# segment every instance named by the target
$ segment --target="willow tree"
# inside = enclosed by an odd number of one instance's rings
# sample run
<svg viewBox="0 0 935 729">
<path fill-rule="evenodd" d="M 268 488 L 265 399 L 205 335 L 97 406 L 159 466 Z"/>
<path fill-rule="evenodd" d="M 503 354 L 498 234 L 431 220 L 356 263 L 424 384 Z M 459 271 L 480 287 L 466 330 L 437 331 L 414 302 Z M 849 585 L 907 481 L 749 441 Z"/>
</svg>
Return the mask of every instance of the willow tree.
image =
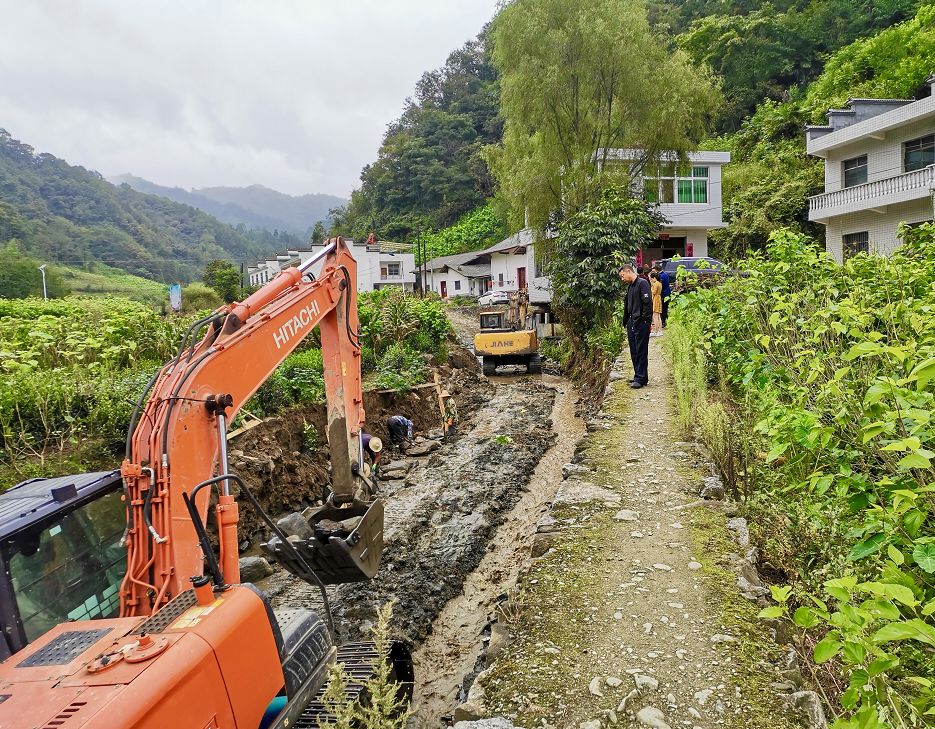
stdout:
<svg viewBox="0 0 935 729">
<path fill-rule="evenodd" d="M 599 199 L 601 189 L 613 178 L 629 174 L 629 167 L 611 164 L 611 150 L 622 148 L 640 149 L 638 164 L 657 159 L 665 150 L 683 154 L 701 139 L 720 97 L 710 72 L 693 67 L 685 54 L 651 31 L 643 0 L 512 0 L 492 22 L 493 59 L 501 74 L 501 113 L 505 122 L 502 144 L 487 147 L 486 156 L 517 221 L 543 228 L 552 212 L 561 207 L 567 214 Z"/>
</svg>

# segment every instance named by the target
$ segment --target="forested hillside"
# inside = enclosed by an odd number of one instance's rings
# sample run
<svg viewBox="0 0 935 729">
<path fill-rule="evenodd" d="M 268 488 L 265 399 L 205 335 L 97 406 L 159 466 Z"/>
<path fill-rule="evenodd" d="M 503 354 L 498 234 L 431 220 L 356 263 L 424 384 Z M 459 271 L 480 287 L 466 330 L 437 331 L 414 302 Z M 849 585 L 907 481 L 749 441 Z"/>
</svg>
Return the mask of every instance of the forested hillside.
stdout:
<svg viewBox="0 0 935 729">
<path fill-rule="evenodd" d="M 161 196 L 199 209 L 233 226 L 242 225 L 248 228 L 262 228 L 269 231 L 284 231 L 305 237 L 318 221 L 328 221 L 329 210 L 347 203 L 345 199 L 325 194 L 308 194 L 300 196 L 292 196 L 258 185 L 246 187 L 212 187 L 187 190 L 177 187 L 162 186 L 131 174 L 125 174 L 109 179 L 114 185 L 126 184 L 141 193 Z"/>
<path fill-rule="evenodd" d="M 709 65 L 723 80 L 724 106 L 716 127 L 722 131 L 736 130 L 764 99 L 781 100 L 818 76 L 828 55 L 859 38 L 868 36 L 912 16 L 922 2 L 918 0 L 756 0 L 648 0 L 650 20 L 658 31 L 675 36 L 675 41 L 696 63 Z"/>
<path fill-rule="evenodd" d="M 764 245 L 771 231 L 786 226 L 821 237 L 823 231 L 807 223 L 807 196 L 820 190 L 823 178 L 819 162 L 805 157 L 803 124 L 820 120 L 827 107 L 844 103 L 849 96 L 911 96 L 919 94 L 934 65 L 932 2 L 926 0 L 646 0 L 646 12 L 660 48 L 683 51 L 697 68 L 709 67 L 719 81 L 721 101 L 717 111 L 707 122 L 708 136 L 701 146 L 732 151 L 732 163 L 725 168 L 724 197 L 727 229 L 714 234 L 715 252 L 727 258 Z M 389 126 L 376 161 L 361 172 L 361 185 L 347 206 L 336 211 L 332 231 L 347 235 L 365 235 L 372 229 L 383 239 L 414 240 L 418 232 L 447 230 L 462 216 L 492 200 L 483 217 L 496 216 L 501 224 L 484 228 L 493 238 L 503 229 L 510 204 L 501 194 L 481 150 L 503 139 L 499 76 L 491 57 L 489 28 L 473 40 L 451 54 L 443 68 L 423 74 L 399 119 Z M 460 234 L 465 225 L 433 236 L 437 251 L 453 252 L 483 245 L 486 237 Z"/>
<path fill-rule="evenodd" d="M 827 109 L 845 105 L 848 98 L 915 98 L 927 93 L 926 77 L 935 70 L 935 6 L 927 2 L 911 18 L 842 48 L 823 61 L 821 73 L 809 86 L 788 88 L 784 101 L 765 100 L 742 124 L 738 132 L 707 140 L 706 148 L 731 150 L 733 160 L 725 169 L 723 187 L 727 228 L 713 233 L 716 254 L 725 257 L 741 255 L 751 249 L 762 249 L 772 231 L 785 227 L 822 239 L 823 227 L 807 223 L 807 197 L 823 190 L 823 168 L 820 160 L 806 157 L 804 125 L 808 123 L 824 123 Z"/>
<path fill-rule="evenodd" d="M 372 228 L 382 239 L 411 240 L 417 231 L 435 230 L 450 225 L 466 213 L 484 204 L 494 193 L 494 181 L 481 155 L 482 147 L 500 140 L 502 126 L 499 116 L 499 90 L 495 68 L 491 65 L 487 38 L 485 32 L 451 54 L 442 68 L 425 73 L 417 83 L 414 97 L 407 99 L 401 117 L 390 124 L 383 140 L 377 160 L 362 171 L 360 188 L 353 193 L 350 203 L 335 215 L 332 231 L 354 237 L 365 236 Z"/>
<path fill-rule="evenodd" d="M 91 262 L 102 262 L 141 276 L 162 282 L 187 281 L 197 278 L 208 262 L 214 259 L 251 260 L 300 241 L 293 236 L 259 231 L 237 230 L 194 208 L 160 197 L 142 194 L 125 185 L 115 188 L 97 173 L 68 163 L 50 154 L 38 154 L 30 147 L 0 128 L 0 244 L 15 239 L 25 253 L 45 261 L 77 266 Z"/>
</svg>

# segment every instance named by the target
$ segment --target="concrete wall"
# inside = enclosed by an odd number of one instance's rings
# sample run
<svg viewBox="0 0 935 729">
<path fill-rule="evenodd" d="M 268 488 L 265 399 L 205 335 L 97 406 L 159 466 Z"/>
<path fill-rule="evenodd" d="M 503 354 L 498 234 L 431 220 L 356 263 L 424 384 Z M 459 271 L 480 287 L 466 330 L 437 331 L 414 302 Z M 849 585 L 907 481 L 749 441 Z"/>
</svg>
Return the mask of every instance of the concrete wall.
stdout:
<svg viewBox="0 0 935 729">
<path fill-rule="evenodd" d="M 915 223 L 933 220 L 933 209 L 931 199 L 923 199 L 900 205 L 891 206 L 883 213 L 865 211 L 837 217 L 830 219 L 826 227 L 826 250 L 840 263 L 843 259 L 843 235 L 867 231 L 869 235 L 871 252 L 886 255 L 890 254 L 903 242 L 896 236 L 896 229 L 901 222 Z"/>
</svg>

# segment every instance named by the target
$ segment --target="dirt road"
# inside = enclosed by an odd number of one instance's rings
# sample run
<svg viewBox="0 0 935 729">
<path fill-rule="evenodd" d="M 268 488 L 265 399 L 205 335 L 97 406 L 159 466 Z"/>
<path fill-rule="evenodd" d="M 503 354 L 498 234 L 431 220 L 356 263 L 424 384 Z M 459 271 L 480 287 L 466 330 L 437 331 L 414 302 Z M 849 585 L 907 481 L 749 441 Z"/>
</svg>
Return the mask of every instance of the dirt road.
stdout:
<svg viewBox="0 0 935 729">
<path fill-rule="evenodd" d="M 579 469 L 562 486 L 551 514 L 557 528 L 552 550 L 538 561 L 524 581 L 509 631 L 513 640 L 491 669 L 479 679 L 485 716 L 506 716 L 518 726 L 585 727 L 592 729 L 610 725 L 658 727 L 787 727 L 793 724 L 779 709 L 769 682 L 779 680 L 764 659 L 782 657 L 755 617 L 758 607 L 740 597 L 728 554 L 741 549 L 728 534 L 723 513 L 704 508 L 690 509 L 702 474 L 693 471 L 683 444 L 678 444 L 670 427 L 669 378 L 658 340 L 651 345 L 649 388 L 632 392 L 625 381 L 617 383 L 615 395 L 605 405 L 606 416 L 589 435 Z"/>
</svg>

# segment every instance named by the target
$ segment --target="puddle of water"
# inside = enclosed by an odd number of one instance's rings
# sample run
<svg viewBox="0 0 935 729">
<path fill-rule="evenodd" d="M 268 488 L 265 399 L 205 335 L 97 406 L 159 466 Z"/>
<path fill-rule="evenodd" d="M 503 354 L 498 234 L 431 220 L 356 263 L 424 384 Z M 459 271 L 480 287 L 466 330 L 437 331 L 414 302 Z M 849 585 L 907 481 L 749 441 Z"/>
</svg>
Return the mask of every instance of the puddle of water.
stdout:
<svg viewBox="0 0 935 729">
<path fill-rule="evenodd" d="M 499 596 L 515 586 L 520 569 L 527 560 L 538 520 L 547 510 L 562 480 L 562 465 L 572 458 L 576 445 L 586 432 L 584 422 L 575 416 L 575 394 L 569 383 L 561 378 L 545 375 L 540 380 L 556 388 L 557 394 L 552 413 L 553 430 L 558 436 L 556 444 L 545 453 L 532 474 L 527 491 L 513 508 L 499 528 L 478 568 L 467 577 L 461 594 L 449 601 L 434 622 L 432 632 L 415 652 L 416 686 L 413 702 L 419 727 L 440 727 L 440 717 L 452 712 L 461 699 L 460 694 L 463 678 L 472 672 L 483 649 L 481 633 L 489 621 Z"/>
</svg>

